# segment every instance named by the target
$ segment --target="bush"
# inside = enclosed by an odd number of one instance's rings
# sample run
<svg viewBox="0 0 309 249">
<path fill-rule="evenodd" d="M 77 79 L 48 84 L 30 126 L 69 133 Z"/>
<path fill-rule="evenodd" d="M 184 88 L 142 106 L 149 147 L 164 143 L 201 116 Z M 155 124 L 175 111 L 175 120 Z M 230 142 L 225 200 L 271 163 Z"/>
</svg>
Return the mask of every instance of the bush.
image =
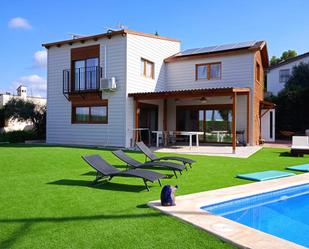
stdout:
<svg viewBox="0 0 309 249">
<path fill-rule="evenodd" d="M 1 109 L 0 107 L 0 128 L 3 128 L 5 125 L 5 120 L 4 109 Z"/>
<path fill-rule="evenodd" d="M 38 139 L 38 137 L 34 131 L 12 131 L 8 132 L 5 132 L 1 134 L 0 135 L 0 142 L 20 143 L 26 142 L 24 141 L 26 140 L 33 140 Z"/>
</svg>

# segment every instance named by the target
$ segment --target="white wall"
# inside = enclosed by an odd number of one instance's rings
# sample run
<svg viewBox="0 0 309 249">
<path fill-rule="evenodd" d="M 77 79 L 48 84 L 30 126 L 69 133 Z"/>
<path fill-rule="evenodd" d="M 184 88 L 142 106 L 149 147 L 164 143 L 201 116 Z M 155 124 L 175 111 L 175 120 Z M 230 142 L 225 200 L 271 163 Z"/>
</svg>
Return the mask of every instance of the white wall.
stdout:
<svg viewBox="0 0 309 249">
<path fill-rule="evenodd" d="M 272 93 L 273 95 L 277 95 L 279 91 L 281 91 L 284 87 L 285 84 L 284 83 L 280 83 L 279 78 L 279 71 L 285 69 L 290 69 L 290 75 L 292 72 L 293 67 L 299 64 L 300 62 L 309 63 L 309 54 L 308 57 L 303 58 L 293 62 L 275 68 L 267 72 L 267 91 Z"/>
<path fill-rule="evenodd" d="M 248 53 L 250 54 L 233 55 L 221 57 L 214 57 L 202 59 L 187 60 L 181 61 L 177 61 L 171 62 L 167 64 L 167 80 L 168 78 L 167 87 L 168 90 L 205 88 L 224 87 L 253 87 L 253 83 L 254 75 L 253 67 L 254 53 Z M 210 63 L 213 62 L 222 62 L 222 76 L 220 80 L 195 80 L 195 65 L 203 63 Z"/>
<path fill-rule="evenodd" d="M 262 114 L 266 112 L 266 114 L 262 117 L 261 122 L 261 138 L 268 142 L 271 141 L 275 141 L 275 110 L 273 109 L 267 112 L 266 111 L 268 110 L 261 110 Z M 270 118 L 271 112 L 273 117 L 272 124 L 274 125 L 270 126 Z M 272 137 L 270 137 L 270 133 L 272 129 Z"/>
<path fill-rule="evenodd" d="M 125 103 L 126 89 L 125 85 L 126 79 L 126 38 L 121 36 L 115 36 L 108 40 L 107 55 L 107 77 L 116 77 L 117 83 L 117 91 L 113 93 L 103 93 L 102 99 L 108 99 L 108 124 L 71 124 L 71 102 L 66 99 L 62 92 L 62 73 L 64 69 L 70 69 L 70 52 L 71 48 L 100 44 L 100 66 L 104 67 L 104 46 L 107 39 L 100 39 L 96 42 L 92 41 L 88 41 L 83 44 L 79 43 L 73 44 L 72 46 L 64 45 L 58 48 L 54 46 L 48 49 L 48 53 L 47 96 L 48 100 L 47 123 L 47 143 L 68 144 L 98 145 L 107 146 L 125 146 Z"/>
<path fill-rule="evenodd" d="M 127 93 L 144 92 L 148 92 L 164 90 L 166 89 L 166 64 L 164 63 L 164 59 L 179 52 L 180 50 L 180 43 L 172 41 L 165 40 L 129 34 L 127 34 Z M 133 139 L 133 132 L 132 130 L 135 126 L 135 104 L 133 98 L 127 97 L 126 116 L 126 146 L 129 147 L 131 139 Z M 154 62 L 155 66 L 155 75 L 154 79 L 147 78 L 141 75 L 141 58 L 143 58 Z M 159 113 L 159 128 L 162 118 L 162 114 Z"/>
</svg>

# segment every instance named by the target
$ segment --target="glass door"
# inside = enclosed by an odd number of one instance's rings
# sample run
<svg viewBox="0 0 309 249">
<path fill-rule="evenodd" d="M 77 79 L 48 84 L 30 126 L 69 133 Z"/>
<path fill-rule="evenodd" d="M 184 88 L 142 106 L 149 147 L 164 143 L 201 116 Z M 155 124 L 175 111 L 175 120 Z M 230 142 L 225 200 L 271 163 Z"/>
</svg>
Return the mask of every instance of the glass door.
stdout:
<svg viewBox="0 0 309 249">
<path fill-rule="evenodd" d="M 85 67 L 86 65 L 85 60 L 79 60 L 74 62 L 74 90 L 84 90 L 85 88 Z"/>
<path fill-rule="evenodd" d="M 232 118 L 232 114 L 231 110 L 226 109 L 218 110 L 213 109 L 211 110 L 205 110 L 206 126 L 205 132 L 206 134 L 206 142 L 225 143 L 231 143 L 231 132 Z"/>
</svg>

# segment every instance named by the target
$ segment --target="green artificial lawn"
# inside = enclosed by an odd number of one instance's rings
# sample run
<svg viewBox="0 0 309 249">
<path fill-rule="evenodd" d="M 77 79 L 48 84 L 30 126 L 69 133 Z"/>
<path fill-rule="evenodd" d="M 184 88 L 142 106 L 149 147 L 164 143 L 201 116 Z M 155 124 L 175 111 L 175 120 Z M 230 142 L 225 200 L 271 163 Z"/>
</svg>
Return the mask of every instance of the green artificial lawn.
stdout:
<svg viewBox="0 0 309 249">
<path fill-rule="evenodd" d="M 124 169 L 120 161 L 115 158 L 110 151 L 99 149 L 60 147 L 16 145 L 1 145 L 0 150 L 0 248 L 140 248 L 233 248 L 228 244 L 223 242 L 208 233 L 176 219 L 149 208 L 145 205 L 148 201 L 159 199 L 161 189 L 157 183 L 150 183 L 150 192 L 146 192 L 141 179 L 115 178 L 109 183 L 91 186 L 91 182 L 94 178 L 94 171 L 81 159 L 81 155 L 90 154 L 99 154 L 118 167 Z M 250 181 L 235 178 L 236 174 L 268 170 L 285 170 L 286 166 L 308 163 L 309 157 L 300 158 L 290 157 L 286 149 L 265 149 L 246 159 L 200 156 L 189 156 L 197 161 L 193 168 L 178 178 L 164 179 L 163 184 L 179 185 L 177 195 L 181 195 L 242 184 L 250 183 Z M 139 153 L 129 153 L 140 161 L 144 160 L 144 156 Z M 170 174 L 171 171 L 161 171 Z"/>
</svg>

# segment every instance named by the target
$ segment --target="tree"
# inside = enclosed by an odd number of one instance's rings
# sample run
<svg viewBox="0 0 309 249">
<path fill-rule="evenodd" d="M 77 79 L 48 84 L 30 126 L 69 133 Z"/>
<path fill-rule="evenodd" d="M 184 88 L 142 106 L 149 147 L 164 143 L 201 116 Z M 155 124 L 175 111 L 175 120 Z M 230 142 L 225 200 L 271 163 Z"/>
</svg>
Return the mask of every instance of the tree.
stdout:
<svg viewBox="0 0 309 249">
<path fill-rule="evenodd" d="M 300 63 L 299 65 L 294 67 L 291 75 L 283 90 L 279 93 L 277 97 L 273 97 L 272 101 L 277 104 L 276 113 L 276 125 L 278 130 L 287 130 L 292 131 L 299 132 L 303 133 L 305 129 L 309 128 L 309 68 L 309 64 L 304 63 Z"/>
<path fill-rule="evenodd" d="M 8 101 L 4 107 L 4 115 L 6 119 L 11 119 L 21 121 L 29 121 L 29 120 L 33 123 L 34 127 L 34 129 L 40 137 L 45 135 L 46 121 L 46 107 L 37 105 L 30 101 L 26 101 L 22 99 L 12 98 L 12 99 Z"/>
<path fill-rule="evenodd" d="M 297 52 L 294 50 L 286 50 L 288 51 L 284 51 L 281 56 L 281 60 L 284 61 L 286 60 L 297 56 Z"/>
<path fill-rule="evenodd" d="M 279 63 L 291 58 L 295 57 L 297 56 L 297 52 L 294 50 L 287 50 L 282 53 L 281 57 L 277 58 L 279 57 L 273 56 L 271 57 L 270 64 L 271 66 L 279 64 Z"/>
<path fill-rule="evenodd" d="M 281 61 L 281 59 L 276 57 L 277 56 L 272 56 L 270 62 L 270 64 L 271 66 L 276 65 Z"/>
</svg>

